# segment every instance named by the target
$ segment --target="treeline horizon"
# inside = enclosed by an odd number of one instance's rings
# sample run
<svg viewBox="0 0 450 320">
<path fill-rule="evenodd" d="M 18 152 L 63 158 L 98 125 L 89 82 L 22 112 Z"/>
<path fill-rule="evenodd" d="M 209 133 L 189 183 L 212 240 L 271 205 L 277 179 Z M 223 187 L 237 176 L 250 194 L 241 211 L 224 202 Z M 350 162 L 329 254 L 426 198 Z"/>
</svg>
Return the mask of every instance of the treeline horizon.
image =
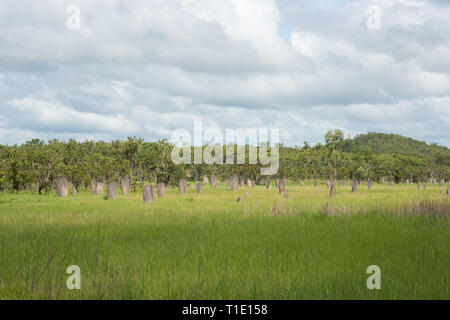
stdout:
<svg viewBox="0 0 450 320">
<path fill-rule="evenodd" d="M 260 169 L 265 166 L 259 162 L 255 164 L 248 164 L 249 146 L 245 146 L 246 164 L 240 164 L 187 164 L 174 164 L 171 159 L 171 153 L 174 146 L 165 139 L 147 143 L 143 138 L 130 137 L 126 140 L 100 141 L 87 141 L 79 142 L 73 139 L 67 141 L 34 139 L 19 145 L 0 145 L 0 191 L 36 190 L 47 193 L 54 189 L 56 180 L 64 177 L 77 189 L 81 187 L 88 188 L 92 181 L 106 183 L 115 182 L 119 183 L 124 177 L 128 177 L 132 189 L 140 188 L 147 183 L 163 183 L 167 185 L 178 185 L 179 180 L 202 181 L 203 176 L 216 176 L 221 180 L 227 180 L 234 176 L 252 180 L 259 184 L 268 179 L 285 178 L 291 181 L 337 179 L 341 180 L 378 181 L 392 181 L 396 183 L 404 181 L 417 182 L 450 180 L 450 149 L 436 144 L 431 144 L 392 134 L 370 133 L 359 135 L 352 139 L 344 139 L 341 131 L 334 140 L 326 136 L 324 144 L 320 143 L 312 146 L 305 142 L 303 146 L 289 147 L 279 144 L 279 170 L 274 176 L 261 176 Z M 221 146 L 225 155 L 225 146 Z M 235 144 L 235 155 L 238 148 Z"/>
</svg>

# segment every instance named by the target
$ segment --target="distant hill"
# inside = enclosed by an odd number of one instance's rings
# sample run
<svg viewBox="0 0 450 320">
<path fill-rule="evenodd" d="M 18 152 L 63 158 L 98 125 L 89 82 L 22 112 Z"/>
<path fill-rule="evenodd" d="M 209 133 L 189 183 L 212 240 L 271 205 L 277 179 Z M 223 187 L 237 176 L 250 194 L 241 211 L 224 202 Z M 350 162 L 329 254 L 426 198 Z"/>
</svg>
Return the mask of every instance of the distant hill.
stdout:
<svg viewBox="0 0 450 320">
<path fill-rule="evenodd" d="M 438 157 L 442 157 L 448 160 L 450 159 L 450 150 L 446 147 L 435 144 L 428 144 L 424 141 L 420 141 L 407 137 L 395 134 L 374 133 L 370 131 L 370 133 L 358 135 L 352 139 L 347 139 L 342 149 L 346 152 L 350 152 L 367 151 L 378 154 L 382 153 L 399 154 L 409 156 L 427 156 L 434 155 Z"/>
</svg>

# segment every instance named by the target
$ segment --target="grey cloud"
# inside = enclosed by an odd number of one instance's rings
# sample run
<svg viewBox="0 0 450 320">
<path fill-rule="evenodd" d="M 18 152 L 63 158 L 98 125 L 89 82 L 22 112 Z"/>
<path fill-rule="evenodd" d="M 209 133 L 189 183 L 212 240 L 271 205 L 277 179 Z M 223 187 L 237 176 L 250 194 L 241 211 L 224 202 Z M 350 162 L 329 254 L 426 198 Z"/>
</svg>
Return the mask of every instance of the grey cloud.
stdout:
<svg viewBox="0 0 450 320">
<path fill-rule="evenodd" d="M 450 20 L 450 8 L 431 1 L 406 0 L 401 3 L 391 0 L 344 2 L 334 1 L 313 5 L 305 1 L 268 0 L 239 2 L 174 0 L 170 1 L 79 1 L 82 12 L 82 29 L 70 32 L 65 26 L 69 1 L 8 1 L 0 9 L 0 142 L 19 142 L 34 136 L 42 138 L 61 137 L 114 139 L 134 135 L 150 139 L 169 138 L 172 130 L 182 127 L 190 128 L 194 119 L 204 119 L 205 123 L 221 127 L 277 126 L 282 128 L 284 143 L 320 142 L 326 130 L 337 127 L 351 134 L 368 131 L 396 132 L 418 138 L 450 145 L 447 130 L 449 121 L 444 109 L 450 95 Z M 366 29 L 366 7 L 373 2 L 379 4 L 383 10 L 381 31 Z"/>
</svg>

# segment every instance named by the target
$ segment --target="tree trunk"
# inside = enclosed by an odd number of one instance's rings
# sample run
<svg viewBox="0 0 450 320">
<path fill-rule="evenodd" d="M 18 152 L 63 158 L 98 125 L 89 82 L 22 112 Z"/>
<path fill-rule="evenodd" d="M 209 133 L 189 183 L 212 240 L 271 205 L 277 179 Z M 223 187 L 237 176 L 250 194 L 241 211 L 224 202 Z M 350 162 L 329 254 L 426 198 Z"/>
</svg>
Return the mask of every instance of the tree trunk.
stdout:
<svg viewBox="0 0 450 320">
<path fill-rule="evenodd" d="M 60 197 L 66 197 L 68 194 L 68 181 L 67 177 L 61 177 L 56 180 L 57 195 Z"/>
<path fill-rule="evenodd" d="M 150 202 L 154 203 L 154 190 L 152 185 L 145 185 L 143 189 L 143 199 L 145 203 Z"/>
<path fill-rule="evenodd" d="M 107 193 L 108 199 L 112 200 L 116 199 L 116 183 L 110 183 L 108 184 Z"/>
<path fill-rule="evenodd" d="M 164 183 L 158 183 L 157 186 L 157 190 L 158 198 L 163 198 L 165 194 L 165 187 Z"/>
<path fill-rule="evenodd" d="M 72 195 L 77 195 L 77 190 L 75 186 L 72 186 Z"/>
<path fill-rule="evenodd" d="M 279 194 L 283 194 L 286 190 L 286 181 L 283 179 L 279 181 Z"/>
<path fill-rule="evenodd" d="M 357 180 L 353 180 L 352 183 L 352 191 L 353 193 L 357 192 Z"/>
<path fill-rule="evenodd" d="M 203 189 L 203 185 L 201 183 L 197 183 L 197 193 L 202 193 Z"/>
<path fill-rule="evenodd" d="M 332 182 L 330 188 L 329 196 L 330 198 L 334 198 L 336 195 L 336 186 L 335 182 Z"/>
<path fill-rule="evenodd" d="M 121 182 L 121 187 L 123 195 L 127 195 L 129 194 L 130 186 L 130 178 L 128 175 L 124 177 L 122 177 Z"/>
<path fill-rule="evenodd" d="M 418 182 L 418 190 L 421 190 L 421 182 Z"/>
</svg>

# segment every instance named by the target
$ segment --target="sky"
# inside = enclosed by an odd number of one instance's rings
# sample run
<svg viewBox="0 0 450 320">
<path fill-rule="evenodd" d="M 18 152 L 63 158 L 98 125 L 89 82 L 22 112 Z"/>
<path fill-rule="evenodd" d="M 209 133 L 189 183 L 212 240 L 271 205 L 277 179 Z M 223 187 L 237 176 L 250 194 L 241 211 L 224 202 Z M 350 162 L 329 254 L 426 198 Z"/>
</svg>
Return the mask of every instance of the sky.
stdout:
<svg viewBox="0 0 450 320">
<path fill-rule="evenodd" d="M 194 121 L 202 121 L 204 127 L 222 130 L 263 128 L 280 129 L 280 141 L 287 145 L 323 142 L 327 129 L 342 129 L 347 137 L 368 132 L 394 133 L 450 147 L 450 0 L 372 0 L 368 1 L 332 0 L 315 1 L 293 0 L 51 0 L 1 0 L 0 5 L 0 144 L 22 143 L 34 138 L 47 139 L 105 140 L 124 139 L 129 136 L 141 137 L 148 141 L 167 138 L 177 129 L 193 130 Z M 74 5 L 79 9 L 79 16 L 68 8 Z"/>
</svg>

